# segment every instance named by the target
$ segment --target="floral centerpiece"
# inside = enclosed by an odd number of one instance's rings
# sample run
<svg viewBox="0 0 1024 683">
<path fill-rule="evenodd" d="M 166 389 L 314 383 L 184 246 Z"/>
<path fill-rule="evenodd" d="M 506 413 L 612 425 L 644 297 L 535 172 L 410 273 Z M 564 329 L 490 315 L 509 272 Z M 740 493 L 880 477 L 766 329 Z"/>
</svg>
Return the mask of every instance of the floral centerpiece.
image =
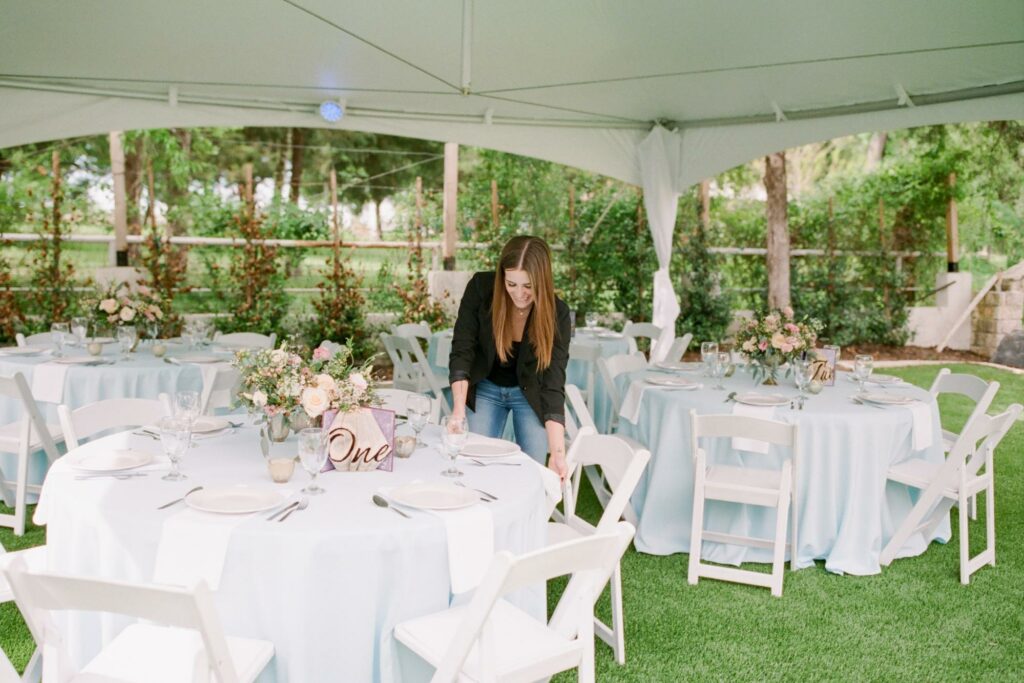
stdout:
<svg viewBox="0 0 1024 683">
<path fill-rule="evenodd" d="M 315 422 L 319 420 L 329 411 L 346 412 L 375 402 L 372 386 L 372 358 L 359 366 L 355 365 L 351 344 L 337 345 L 333 349 L 321 346 L 314 350 L 306 369 L 308 381 L 301 394 L 300 402 L 306 416 Z"/>
<path fill-rule="evenodd" d="M 750 364 L 755 380 L 764 380 L 764 384 L 775 385 L 780 366 L 799 357 L 814 346 L 821 327 L 820 322 L 814 319 L 795 321 L 792 307 L 787 307 L 781 310 L 773 310 L 762 316 L 749 320 L 736 335 L 736 342 Z"/>
<path fill-rule="evenodd" d="M 158 325 L 164 316 L 163 310 L 147 287 L 141 285 L 133 292 L 126 283 L 121 283 L 101 291 L 96 299 L 89 302 L 88 307 L 96 327 L 134 325 Z"/>
</svg>

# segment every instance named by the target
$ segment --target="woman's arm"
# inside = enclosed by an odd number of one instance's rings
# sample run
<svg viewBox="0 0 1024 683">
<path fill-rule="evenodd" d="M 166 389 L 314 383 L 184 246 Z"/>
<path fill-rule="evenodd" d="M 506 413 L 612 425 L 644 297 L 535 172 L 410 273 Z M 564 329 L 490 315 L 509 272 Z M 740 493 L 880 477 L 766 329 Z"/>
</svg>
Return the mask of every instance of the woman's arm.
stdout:
<svg viewBox="0 0 1024 683">
<path fill-rule="evenodd" d="M 453 417 L 466 417 L 466 405 L 469 382 L 468 380 L 458 380 L 450 384 L 453 400 Z"/>
<path fill-rule="evenodd" d="M 564 480 L 568 474 L 568 470 L 565 455 L 565 432 L 563 423 L 552 420 L 545 421 L 545 428 L 548 440 L 548 447 L 550 455 L 548 463 L 548 467 L 558 474 L 560 478 Z"/>
</svg>

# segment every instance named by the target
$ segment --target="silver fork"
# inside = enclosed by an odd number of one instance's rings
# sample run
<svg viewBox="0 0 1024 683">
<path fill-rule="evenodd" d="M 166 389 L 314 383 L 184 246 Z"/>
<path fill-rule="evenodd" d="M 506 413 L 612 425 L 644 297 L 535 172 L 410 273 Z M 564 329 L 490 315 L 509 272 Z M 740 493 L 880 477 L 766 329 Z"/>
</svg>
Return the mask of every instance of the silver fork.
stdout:
<svg viewBox="0 0 1024 683">
<path fill-rule="evenodd" d="M 456 480 L 454 484 L 463 488 L 475 491 L 483 496 L 482 501 L 489 503 L 498 500 L 498 498 L 492 494 L 483 490 L 476 488 L 467 486 L 467 485 L 460 481 Z"/>
</svg>

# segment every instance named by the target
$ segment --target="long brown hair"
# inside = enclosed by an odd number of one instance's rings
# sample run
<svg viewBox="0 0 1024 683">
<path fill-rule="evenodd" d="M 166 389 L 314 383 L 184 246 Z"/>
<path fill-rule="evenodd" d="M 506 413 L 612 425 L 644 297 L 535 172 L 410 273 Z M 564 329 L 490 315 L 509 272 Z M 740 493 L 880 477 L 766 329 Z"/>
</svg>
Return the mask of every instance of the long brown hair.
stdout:
<svg viewBox="0 0 1024 683">
<path fill-rule="evenodd" d="M 543 239 L 532 236 L 518 236 L 511 239 L 503 248 L 498 262 L 492 304 L 492 328 L 498 356 L 502 363 L 506 363 L 512 349 L 514 308 L 505 286 L 506 270 L 524 270 L 529 276 L 534 301 L 528 329 L 529 339 L 538 363 L 538 370 L 543 371 L 550 365 L 555 335 L 555 301 L 550 248 Z"/>
</svg>

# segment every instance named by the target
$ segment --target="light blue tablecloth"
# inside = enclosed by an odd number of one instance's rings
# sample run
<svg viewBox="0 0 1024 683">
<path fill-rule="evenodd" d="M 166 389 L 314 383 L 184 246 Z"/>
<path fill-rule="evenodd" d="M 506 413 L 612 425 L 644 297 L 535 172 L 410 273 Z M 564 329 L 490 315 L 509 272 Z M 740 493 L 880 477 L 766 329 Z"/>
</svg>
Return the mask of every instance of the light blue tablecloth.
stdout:
<svg viewBox="0 0 1024 683">
<path fill-rule="evenodd" d="M 601 357 L 606 358 L 619 354 L 628 353 L 628 341 L 622 337 L 604 337 L 578 330 L 573 339 L 574 344 L 593 346 L 599 346 Z M 611 421 L 613 408 L 609 394 L 600 375 L 595 368 L 594 397 L 594 412 L 592 416 L 599 431 L 605 433 Z M 574 384 L 582 389 L 586 388 L 590 362 L 577 359 L 570 359 L 567 368 L 567 384 Z"/>
<path fill-rule="evenodd" d="M 911 446 L 912 418 L 909 409 L 898 407 L 878 408 L 853 404 L 850 399 L 857 386 L 842 372 L 835 385 L 808 400 L 804 411 L 776 408 L 772 419 L 798 424 L 800 457 L 796 501 L 799 516 L 797 562 L 801 568 L 823 558 L 827 571 L 864 575 L 880 573 L 879 552 L 913 505 L 914 495 L 907 487 L 886 482 L 887 468 L 911 457 L 923 457 L 936 463 L 943 460 L 938 409 L 935 401 L 925 390 L 905 384 L 887 391 L 907 393 L 931 405 L 931 446 L 915 454 Z M 713 380 L 704 379 L 705 388 L 694 391 L 648 389 L 642 395 L 640 416 L 635 424 L 620 415 L 619 432 L 644 443 L 653 456 L 631 502 L 639 517 L 635 546 L 642 552 L 660 555 L 689 551 L 693 493 L 693 469 L 688 411 L 692 408 L 700 414 L 730 413 L 732 404 L 723 402 L 729 391 L 762 391 L 794 396 L 797 391 L 786 382 L 777 387 L 756 387 L 749 373 L 741 372 L 724 381 L 728 391 L 711 390 Z M 774 510 L 712 501 L 706 507 L 704 528 L 736 534 L 769 538 L 774 535 Z M 765 456 L 732 450 L 730 439 L 715 439 L 705 446 L 710 463 L 777 467 L 781 459 L 774 451 Z M 770 551 L 704 542 L 702 556 L 709 561 L 729 564 L 770 561 Z M 928 540 L 916 535 L 902 550 L 900 557 L 921 554 L 932 539 L 949 540 L 950 530 L 946 520 Z M 617 378 L 623 396 L 632 381 L 648 374 L 644 371 Z"/>
</svg>

